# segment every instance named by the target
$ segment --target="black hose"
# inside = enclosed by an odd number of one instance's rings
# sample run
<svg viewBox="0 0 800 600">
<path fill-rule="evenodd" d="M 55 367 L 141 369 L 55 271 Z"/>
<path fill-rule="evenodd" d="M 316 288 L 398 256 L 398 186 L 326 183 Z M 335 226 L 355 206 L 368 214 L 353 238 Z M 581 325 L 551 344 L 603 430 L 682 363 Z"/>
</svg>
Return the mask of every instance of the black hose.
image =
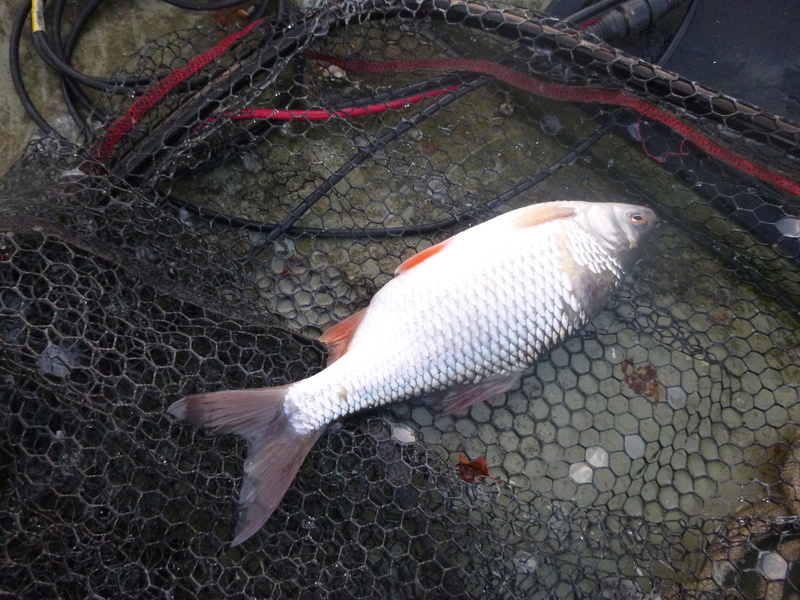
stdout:
<svg viewBox="0 0 800 600">
<path fill-rule="evenodd" d="M 587 32 L 591 33 L 606 41 L 623 38 L 641 33 L 650 27 L 664 15 L 681 4 L 684 0 L 626 0 L 606 12 L 595 22 L 591 23 L 584 28 Z"/>
<path fill-rule="evenodd" d="M 206 11 L 226 9 L 245 3 L 245 0 L 220 0 L 216 2 L 193 2 L 186 0 L 161 0 L 164 2 L 175 7 L 187 10 L 196 11 Z"/>
<path fill-rule="evenodd" d="M 605 11 L 623 2 L 623 0 L 600 0 L 568 16 L 564 20 L 579 26 L 601 14 Z"/>
</svg>

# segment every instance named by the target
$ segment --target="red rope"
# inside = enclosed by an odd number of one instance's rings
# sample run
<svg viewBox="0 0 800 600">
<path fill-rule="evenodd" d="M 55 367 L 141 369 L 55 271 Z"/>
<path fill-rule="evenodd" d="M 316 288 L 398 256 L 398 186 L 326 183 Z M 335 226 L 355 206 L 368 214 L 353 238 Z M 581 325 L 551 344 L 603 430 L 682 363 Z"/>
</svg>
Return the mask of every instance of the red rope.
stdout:
<svg viewBox="0 0 800 600">
<path fill-rule="evenodd" d="M 404 98 L 366 106 L 349 107 L 330 111 L 321 109 L 301 110 L 259 109 L 247 109 L 236 113 L 226 114 L 229 118 L 237 119 L 303 120 L 314 121 L 326 120 L 336 117 L 355 117 L 379 113 L 394 109 L 399 109 L 409 105 L 418 103 L 427 98 L 440 97 L 458 88 L 458 86 L 450 86 L 443 89 L 430 91 Z"/>
<path fill-rule="evenodd" d="M 643 116 L 666 125 L 707 153 L 742 171 L 761 179 L 795 195 L 800 196 L 800 183 L 790 179 L 744 158 L 720 146 L 670 113 L 639 99 L 620 92 L 593 88 L 582 88 L 544 82 L 531 78 L 509 68 L 491 61 L 456 58 L 433 58 L 410 61 L 395 61 L 375 62 L 356 59 L 349 59 L 307 52 L 306 58 L 326 62 L 349 71 L 361 71 L 373 73 L 385 73 L 423 69 L 457 69 L 489 75 L 525 91 L 544 97 L 561 100 L 602 103 L 626 107 L 634 110 Z"/>
<path fill-rule="evenodd" d="M 106 162 L 119 141 L 140 121 L 147 112 L 176 86 L 205 67 L 221 55 L 235 42 L 247 34 L 263 21 L 262 19 L 225 38 L 213 48 L 191 59 L 186 66 L 176 69 L 159 81 L 144 94 L 135 100 L 126 113 L 109 127 L 102 141 L 92 151 L 94 158 L 101 162 Z"/>
<path fill-rule="evenodd" d="M 425 69 L 459 69 L 491 76 L 530 93 L 554 99 L 581 102 L 594 102 L 622 106 L 669 127 L 707 153 L 743 171 L 800 197 L 800 183 L 792 180 L 746 159 L 720 146 L 673 115 L 644 101 L 620 92 L 593 88 L 582 88 L 544 82 L 531 78 L 509 68 L 491 61 L 456 58 L 432 58 L 409 61 L 393 61 L 377 62 L 343 58 L 308 52 L 306 58 L 328 62 L 346 70 L 379 73 Z M 92 151 L 97 161 L 106 162 L 118 143 L 143 117 L 152 108 L 177 85 L 196 73 L 222 54 L 235 42 L 252 31 L 262 21 L 256 21 L 240 31 L 225 38 L 213 48 L 195 57 L 185 66 L 174 70 L 134 101 L 126 114 L 111 125 L 103 139 Z M 376 113 L 447 93 L 445 89 L 404 99 L 363 107 L 354 107 L 336 110 L 289 111 L 266 109 L 250 109 L 232 116 L 239 119 L 252 118 L 324 120 L 333 116 L 350 117 Z"/>
</svg>

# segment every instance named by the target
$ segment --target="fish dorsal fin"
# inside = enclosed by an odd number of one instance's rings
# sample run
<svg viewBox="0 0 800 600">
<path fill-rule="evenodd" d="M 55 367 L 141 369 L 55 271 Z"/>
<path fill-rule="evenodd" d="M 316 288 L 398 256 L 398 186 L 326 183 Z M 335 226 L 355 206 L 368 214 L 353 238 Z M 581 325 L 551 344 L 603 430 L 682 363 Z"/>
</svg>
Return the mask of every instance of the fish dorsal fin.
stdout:
<svg viewBox="0 0 800 600">
<path fill-rule="evenodd" d="M 549 202 L 529 206 L 521 208 L 506 214 L 509 219 L 508 227 L 512 229 L 519 229 L 536 226 L 551 221 L 575 216 L 577 211 L 572 203 L 566 202 Z"/>
<path fill-rule="evenodd" d="M 329 356 L 328 364 L 333 363 L 346 353 L 349 345 L 355 332 L 363 319 L 367 309 L 365 308 L 353 314 L 336 324 L 324 333 L 319 339 L 328 346 Z"/>
<path fill-rule="evenodd" d="M 525 207 L 512 211 L 481 224 L 475 226 L 415 254 L 401 264 L 395 271 L 396 276 L 411 269 L 446 249 L 457 241 L 460 243 L 466 241 L 475 242 L 474 238 L 484 235 L 489 235 L 526 228 L 533 227 L 551 221 L 575 216 L 577 211 L 572 202 L 549 202 Z"/>
<path fill-rule="evenodd" d="M 395 275 L 398 275 L 411 269 L 445 249 L 457 236 L 454 236 L 443 241 L 437 244 L 427 248 L 415 254 L 399 265 L 395 271 Z"/>
</svg>

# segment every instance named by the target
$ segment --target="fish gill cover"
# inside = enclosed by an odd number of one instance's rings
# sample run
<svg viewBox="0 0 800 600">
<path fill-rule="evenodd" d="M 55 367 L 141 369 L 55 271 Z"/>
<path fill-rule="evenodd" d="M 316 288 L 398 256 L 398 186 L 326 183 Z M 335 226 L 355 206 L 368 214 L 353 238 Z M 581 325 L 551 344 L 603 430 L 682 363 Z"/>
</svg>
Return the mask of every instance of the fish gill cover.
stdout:
<svg viewBox="0 0 800 600">
<path fill-rule="evenodd" d="M 583 31 L 527 9 L 439 1 L 345 3 L 228 30 L 187 30 L 144 46 L 110 81 L 76 142 L 52 133 L 37 140 L 4 179 L 0 201 L 0 524 L 3 534 L 0 591 L 18 598 L 416 598 L 788 598 L 798 595 L 800 490 L 798 306 L 800 302 L 799 126 L 661 69 L 604 44 Z M 423 401 L 347 418 L 320 437 L 272 518 L 250 540 L 231 548 L 245 444 L 233 436 L 211 437 L 169 417 L 166 406 L 191 393 L 287 384 L 308 377 L 326 365 L 320 333 L 363 307 L 408 256 L 473 224 L 527 203 L 569 199 L 626 202 L 651 207 L 663 222 L 608 306 L 580 334 L 549 353 L 525 374 L 519 387 L 463 414 L 446 415 Z"/>
</svg>

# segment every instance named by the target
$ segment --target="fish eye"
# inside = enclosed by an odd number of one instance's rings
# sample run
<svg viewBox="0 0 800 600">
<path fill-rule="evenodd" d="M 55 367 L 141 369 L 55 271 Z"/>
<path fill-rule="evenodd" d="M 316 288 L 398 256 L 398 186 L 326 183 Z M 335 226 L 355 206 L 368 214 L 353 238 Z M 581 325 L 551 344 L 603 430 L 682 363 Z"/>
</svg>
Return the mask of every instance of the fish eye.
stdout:
<svg viewBox="0 0 800 600">
<path fill-rule="evenodd" d="M 630 216 L 630 222 L 635 226 L 640 226 L 647 225 L 648 220 L 645 215 L 639 214 L 634 214 Z"/>
</svg>

